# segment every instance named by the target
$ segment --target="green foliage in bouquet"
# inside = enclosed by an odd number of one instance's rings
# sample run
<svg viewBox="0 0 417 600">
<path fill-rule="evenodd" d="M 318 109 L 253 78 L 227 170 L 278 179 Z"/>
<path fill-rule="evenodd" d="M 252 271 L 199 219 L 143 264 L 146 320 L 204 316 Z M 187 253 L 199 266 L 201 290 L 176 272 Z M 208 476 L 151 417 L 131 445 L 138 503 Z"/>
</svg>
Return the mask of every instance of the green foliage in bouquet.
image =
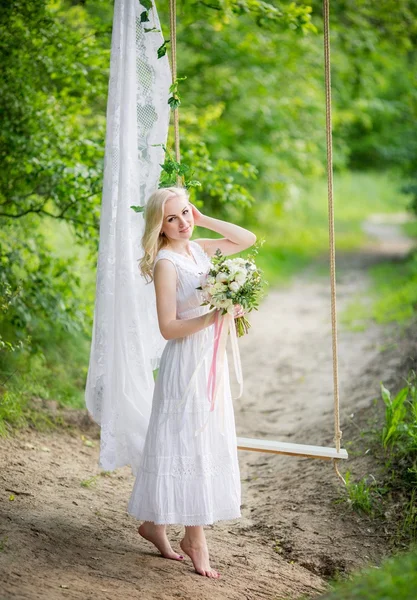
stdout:
<svg viewBox="0 0 417 600">
<path fill-rule="evenodd" d="M 207 275 L 206 283 L 197 289 L 202 290 L 205 301 L 202 305 L 210 305 L 220 310 L 223 315 L 234 310 L 234 306 L 241 306 L 246 313 L 258 309 L 263 289 L 265 284 L 261 270 L 255 264 L 255 257 L 261 243 L 254 247 L 252 253 L 245 258 L 230 258 L 226 256 L 218 249 L 211 260 L 212 266 Z M 250 327 L 250 322 L 244 315 L 235 319 L 236 331 L 239 337 L 247 333 Z"/>
</svg>

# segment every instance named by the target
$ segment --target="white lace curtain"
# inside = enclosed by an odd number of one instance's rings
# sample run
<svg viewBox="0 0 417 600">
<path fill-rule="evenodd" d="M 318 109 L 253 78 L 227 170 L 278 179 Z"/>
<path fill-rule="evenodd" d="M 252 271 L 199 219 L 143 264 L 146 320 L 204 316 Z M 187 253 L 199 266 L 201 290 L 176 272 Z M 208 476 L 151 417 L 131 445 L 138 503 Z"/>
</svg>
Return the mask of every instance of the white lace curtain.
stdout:
<svg viewBox="0 0 417 600">
<path fill-rule="evenodd" d="M 154 384 L 152 370 L 156 368 L 165 342 L 158 330 L 153 284 L 146 285 L 138 270 L 138 260 L 142 254 L 140 243 L 144 225 L 143 215 L 132 210 L 131 205 L 145 205 L 146 200 L 158 184 L 161 163 L 164 158 L 162 147 L 153 145 L 166 143 L 169 121 L 168 90 L 172 79 L 167 56 L 157 59 L 157 49 L 164 43 L 161 32 L 145 32 L 145 28 L 161 29 L 155 5 L 149 12 L 149 21 L 141 23 L 140 16 L 145 10 L 137 0 L 115 0 L 107 113 L 107 123 L 95 308 L 90 359 L 85 393 L 86 405 L 93 418 L 101 427 L 100 466 L 108 470 L 131 464 L 133 473 L 137 472 L 149 421 Z"/>
</svg>

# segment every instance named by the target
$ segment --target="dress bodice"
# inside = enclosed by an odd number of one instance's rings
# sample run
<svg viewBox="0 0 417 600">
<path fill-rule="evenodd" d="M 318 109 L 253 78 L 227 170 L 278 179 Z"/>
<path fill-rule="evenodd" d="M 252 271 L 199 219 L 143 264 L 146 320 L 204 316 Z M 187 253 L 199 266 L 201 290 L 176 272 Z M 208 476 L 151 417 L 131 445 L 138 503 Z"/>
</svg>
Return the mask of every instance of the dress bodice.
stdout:
<svg viewBox="0 0 417 600">
<path fill-rule="evenodd" d="M 198 243 L 190 241 L 190 248 L 194 258 L 193 260 L 171 250 L 165 249 L 161 249 L 157 254 L 154 265 L 161 259 L 166 259 L 173 263 L 177 272 L 177 293 L 176 297 L 177 317 L 179 319 L 191 318 L 207 312 L 209 306 L 200 306 L 203 301 L 201 291 L 197 289 L 201 284 L 201 279 L 203 275 L 207 273 L 210 268 L 210 259 Z"/>
</svg>

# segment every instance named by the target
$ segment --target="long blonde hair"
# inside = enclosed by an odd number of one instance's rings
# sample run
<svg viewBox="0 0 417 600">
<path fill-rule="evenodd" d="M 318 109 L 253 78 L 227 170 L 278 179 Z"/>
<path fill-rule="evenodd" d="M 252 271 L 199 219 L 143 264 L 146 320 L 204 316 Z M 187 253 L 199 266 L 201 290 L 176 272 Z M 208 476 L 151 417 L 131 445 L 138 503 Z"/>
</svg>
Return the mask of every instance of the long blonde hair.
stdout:
<svg viewBox="0 0 417 600">
<path fill-rule="evenodd" d="M 139 268 L 142 274 L 149 283 L 153 280 L 153 267 L 156 256 L 160 249 L 167 245 L 167 239 L 165 235 L 161 233 L 163 222 L 165 205 L 168 199 L 175 196 L 188 200 L 187 189 L 178 187 L 171 187 L 167 188 L 161 188 L 155 191 L 149 198 L 146 205 L 144 213 L 145 217 L 145 227 L 141 243 L 144 251 L 144 256 L 139 262 Z"/>
</svg>

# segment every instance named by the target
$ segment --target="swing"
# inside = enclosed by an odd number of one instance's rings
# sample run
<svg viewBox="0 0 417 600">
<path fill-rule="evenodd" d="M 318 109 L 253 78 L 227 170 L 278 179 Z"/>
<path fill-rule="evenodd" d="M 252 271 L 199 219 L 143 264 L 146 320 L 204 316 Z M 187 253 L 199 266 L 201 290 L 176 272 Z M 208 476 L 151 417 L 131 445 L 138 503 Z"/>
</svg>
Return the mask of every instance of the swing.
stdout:
<svg viewBox="0 0 417 600">
<path fill-rule="evenodd" d="M 334 412 L 334 437 L 335 447 L 327 447 L 290 443 L 268 440 L 244 438 L 237 438 L 237 448 L 241 450 L 261 452 L 327 460 L 332 460 L 337 475 L 343 483 L 346 483 L 338 469 L 337 460 L 349 458 L 347 451 L 341 447 L 342 432 L 340 428 L 340 415 L 337 344 L 336 286 L 335 266 L 334 211 L 333 188 L 332 132 L 331 95 L 330 52 L 329 29 L 329 0 L 323 0 L 324 44 L 325 87 L 326 105 L 326 134 L 327 156 L 328 210 L 330 271 L 332 342 L 333 364 Z M 170 20 L 171 60 L 172 82 L 176 80 L 177 75 L 176 64 L 176 0 L 170 0 Z M 174 110 L 174 129 L 176 162 L 180 162 L 179 128 L 179 117 L 178 106 Z M 176 185 L 181 185 L 181 181 L 178 176 Z"/>
</svg>

